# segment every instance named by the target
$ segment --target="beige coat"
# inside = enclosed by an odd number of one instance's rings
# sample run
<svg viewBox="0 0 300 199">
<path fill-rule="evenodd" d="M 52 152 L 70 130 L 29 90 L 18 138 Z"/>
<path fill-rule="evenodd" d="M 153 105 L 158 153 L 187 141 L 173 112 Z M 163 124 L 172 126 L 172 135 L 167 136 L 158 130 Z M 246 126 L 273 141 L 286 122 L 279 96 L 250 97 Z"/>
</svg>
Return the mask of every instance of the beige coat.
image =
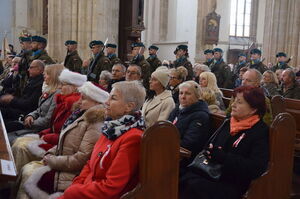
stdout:
<svg viewBox="0 0 300 199">
<path fill-rule="evenodd" d="M 149 127 L 153 125 L 156 121 L 167 120 L 171 111 L 175 108 L 175 104 L 172 95 L 171 91 L 167 90 L 156 96 L 152 99 L 145 102 L 142 109 L 142 113 L 146 123 L 146 127 Z"/>
<path fill-rule="evenodd" d="M 58 145 L 50 149 L 46 154 L 51 154 L 48 164 L 48 169 L 44 168 L 38 169 L 34 171 L 31 177 L 31 182 L 32 186 L 25 185 L 26 192 L 33 198 L 43 198 L 44 196 L 42 192 L 36 185 L 36 184 L 43 174 L 51 169 L 58 170 L 55 174 L 54 183 L 54 190 L 62 192 L 71 184 L 74 177 L 79 174 L 82 168 L 86 163 L 89 159 L 94 146 L 99 137 L 101 129 L 104 119 L 104 108 L 101 106 L 96 106 L 91 108 L 87 111 L 84 114 L 63 130 L 61 132 Z"/>
</svg>

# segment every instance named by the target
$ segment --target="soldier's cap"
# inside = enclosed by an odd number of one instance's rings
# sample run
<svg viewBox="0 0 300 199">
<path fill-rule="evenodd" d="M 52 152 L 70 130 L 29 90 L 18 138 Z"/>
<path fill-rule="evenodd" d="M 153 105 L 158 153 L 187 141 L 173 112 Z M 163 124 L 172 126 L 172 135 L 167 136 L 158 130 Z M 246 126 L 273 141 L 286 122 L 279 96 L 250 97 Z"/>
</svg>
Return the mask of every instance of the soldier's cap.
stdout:
<svg viewBox="0 0 300 199">
<path fill-rule="evenodd" d="M 106 43 L 106 48 L 110 47 L 113 48 L 117 48 L 117 45 L 116 44 L 108 43 L 107 45 Z"/>
<path fill-rule="evenodd" d="M 213 53 L 218 52 L 223 53 L 223 50 L 220 48 L 214 48 L 213 51 Z"/>
<path fill-rule="evenodd" d="M 47 39 L 46 39 L 43 37 L 39 36 L 35 35 L 37 36 L 32 36 L 31 39 L 32 42 L 37 42 L 47 44 Z"/>
<path fill-rule="evenodd" d="M 132 43 L 131 48 L 132 46 L 132 50 L 134 47 L 145 47 L 143 43 L 141 42 L 135 42 L 137 43 Z"/>
<path fill-rule="evenodd" d="M 160 49 L 156 46 L 154 45 L 150 45 L 152 46 L 149 46 L 148 50 L 152 49 L 156 50 Z"/>
<path fill-rule="evenodd" d="M 276 55 L 276 57 L 282 57 L 280 56 L 284 57 L 287 57 L 286 53 L 282 52 L 278 52 Z"/>
<path fill-rule="evenodd" d="M 208 54 L 209 53 L 213 54 L 213 50 L 209 49 L 206 49 L 204 52 L 204 54 Z"/>
<path fill-rule="evenodd" d="M 89 47 L 91 48 L 96 45 L 104 45 L 104 43 L 102 41 L 98 40 L 94 40 L 89 43 Z"/>
<path fill-rule="evenodd" d="M 244 56 L 242 57 L 246 57 L 248 56 L 244 53 L 241 53 L 237 56 L 239 57 Z"/>
<path fill-rule="evenodd" d="M 78 44 L 77 43 L 77 41 L 73 40 L 69 40 L 65 41 L 65 46 L 70 45 Z"/>
<path fill-rule="evenodd" d="M 256 48 L 254 50 L 253 48 L 250 52 L 250 54 L 257 54 L 261 55 L 262 52 L 260 52 L 262 51 Z"/>
<path fill-rule="evenodd" d="M 20 38 L 19 36 L 19 42 L 31 42 L 31 37 L 25 37 L 21 36 Z"/>
<path fill-rule="evenodd" d="M 181 49 L 181 50 L 188 51 L 188 46 L 186 45 L 178 45 L 175 50 L 174 53 L 176 56 L 177 51 Z"/>
</svg>

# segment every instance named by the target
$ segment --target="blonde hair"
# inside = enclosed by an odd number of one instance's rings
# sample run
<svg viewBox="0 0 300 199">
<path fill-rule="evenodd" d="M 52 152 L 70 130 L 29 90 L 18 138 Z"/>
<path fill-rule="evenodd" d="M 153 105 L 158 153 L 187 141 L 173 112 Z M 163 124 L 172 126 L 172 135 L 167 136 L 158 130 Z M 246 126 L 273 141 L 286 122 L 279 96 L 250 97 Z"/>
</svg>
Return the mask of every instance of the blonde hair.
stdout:
<svg viewBox="0 0 300 199">
<path fill-rule="evenodd" d="M 185 81 L 188 74 L 188 73 L 187 69 L 183 66 L 179 66 L 181 67 L 171 69 L 170 71 L 171 73 L 175 73 L 177 77 L 177 79 L 184 81 Z"/>
<path fill-rule="evenodd" d="M 208 79 L 207 80 L 207 88 L 211 89 L 212 90 L 216 93 L 221 93 L 219 94 L 223 95 L 221 91 L 218 87 L 217 84 L 217 80 L 215 74 L 211 72 L 202 72 L 199 77 L 201 78 L 199 79 L 204 78 Z"/>
<path fill-rule="evenodd" d="M 44 72 L 49 76 L 50 80 L 48 85 L 46 85 L 47 87 L 48 92 L 52 93 L 56 91 L 60 86 L 59 76 L 62 71 L 64 68 L 65 67 L 61 64 L 51 64 L 46 66 Z"/>
<path fill-rule="evenodd" d="M 278 79 L 276 75 L 273 71 L 269 70 L 265 71 L 263 74 L 267 73 L 270 74 L 271 79 L 271 83 L 274 83 L 278 85 L 279 83 Z"/>
<path fill-rule="evenodd" d="M 180 84 L 179 86 L 179 90 L 180 90 L 184 87 L 190 89 L 193 93 L 194 91 L 194 93 L 197 98 L 197 99 L 201 99 L 201 95 L 200 97 L 201 92 L 201 88 L 199 84 L 194 81 L 190 80 L 188 81 L 186 81 Z"/>
<path fill-rule="evenodd" d="M 217 102 L 215 93 L 212 89 L 205 87 L 207 88 L 201 88 L 201 99 L 204 101 L 209 105 L 217 105 Z"/>
</svg>

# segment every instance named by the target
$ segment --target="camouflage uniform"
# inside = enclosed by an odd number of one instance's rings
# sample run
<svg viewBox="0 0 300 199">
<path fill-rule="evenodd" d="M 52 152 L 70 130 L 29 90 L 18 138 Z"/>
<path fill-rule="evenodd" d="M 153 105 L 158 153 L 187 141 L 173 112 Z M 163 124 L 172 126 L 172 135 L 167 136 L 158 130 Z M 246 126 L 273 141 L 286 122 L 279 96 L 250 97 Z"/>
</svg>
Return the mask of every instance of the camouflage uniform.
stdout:
<svg viewBox="0 0 300 199">
<path fill-rule="evenodd" d="M 135 64 L 141 67 L 142 73 L 141 79 L 143 80 L 143 84 L 146 89 L 148 90 L 149 88 L 149 82 L 151 74 L 150 71 L 150 67 L 151 67 L 147 60 L 146 61 L 143 55 L 140 55 L 136 58 L 135 56 L 131 62 L 131 64 Z"/>
<path fill-rule="evenodd" d="M 161 61 L 158 59 L 156 55 L 151 55 L 153 56 L 150 56 L 146 59 L 147 61 L 150 65 L 150 73 L 152 74 L 158 67 L 162 65 Z"/>
<path fill-rule="evenodd" d="M 30 63 L 34 60 L 39 60 L 43 61 L 46 65 L 51 64 L 55 64 L 55 63 L 52 59 L 48 54 L 46 50 L 41 50 L 38 54 L 34 55 L 33 54 L 30 58 Z M 29 65 L 28 66 L 29 68 Z"/>
<path fill-rule="evenodd" d="M 212 65 L 214 60 L 212 59 L 209 61 L 207 61 L 203 63 L 203 64 L 208 66 L 210 69 L 210 65 Z"/>
<path fill-rule="evenodd" d="M 282 64 L 278 62 L 276 65 L 272 66 L 271 70 L 274 72 L 276 72 L 276 70 L 280 69 L 284 70 L 288 68 L 289 68 L 291 67 L 287 65 L 289 64 L 285 63 Z"/>
<path fill-rule="evenodd" d="M 176 68 L 182 66 L 183 66 L 187 69 L 188 73 L 186 80 L 192 80 L 193 78 L 193 70 L 191 62 L 188 60 L 186 56 L 183 56 L 174 61 L 174 66 L 173 64 L 174 68 Z"/>
<path fill-rule="evenodd" d="M 120 59 L 115 55 L 117 54 L 111 54 L 113 55 L 109 55 L 108 57 L 110 61 L 111 65 L 111 68 L 116 64 L 122 63 L 121 59 Z"/>
<path fill-rule="evenodd" d="M 254 61 L 250 61 L 247 66 L 247 67 L 251 69 L 255 69 L 261 72 L 262 75 L 267 69 L 268 69 L 266 65 L 265 65 L 261 62 L 255 63 Z"/>
<path fill-rule="evenodd" d="M 215 74 L 217 80 L 217 84 L 219 88 L 231 88 L 233 87 L 232 82 L 232 73 L 230 68 L 222 59 L 218 61 L 214 60 L 214 62 L 211 66 L 211 72 Z"/>
<path fill-rule="evenodd" d="M 65 67 L 74 72 L 76 72 L 81 73 L 82 63 L 82 61 L 76 49 L 75 51 L 71 52 L 69 52 L 65 58 L 64 65 Z"/>
<path fill-rule="evenodd" d="M 95 57 L 96 58 L 92 58 L 90 64 L 88 68 L 87 77 L 88 77 L 88 81 L 91 81 L 95 83 L 98 83 L 99 79 L 99 76 L 102 71 L 105 70 L 111 71 L 111 64 L 109 59 L 106 56 L 105 57 L 103 52 L 99 52 Z"/>
</svg>

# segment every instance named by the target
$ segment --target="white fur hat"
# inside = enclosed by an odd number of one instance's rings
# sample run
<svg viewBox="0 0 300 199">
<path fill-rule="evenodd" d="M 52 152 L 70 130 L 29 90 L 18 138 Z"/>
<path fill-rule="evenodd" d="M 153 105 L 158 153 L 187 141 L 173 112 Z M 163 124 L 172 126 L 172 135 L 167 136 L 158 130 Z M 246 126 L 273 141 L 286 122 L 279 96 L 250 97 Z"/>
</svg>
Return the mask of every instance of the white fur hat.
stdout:
<svg viewBox="0 0 300 199">
<path fill-rule="evenodd" d="M 109 93 L 96 86 L 92 83 L 88 81 L 89 82 L 85 82 L 82 86 L 78 88 L 79 92 L 87 96 L 93 100 L 98 102 L 100 103 L 104 103 L 108 100 L 109 96 Z"/>
<path fill-rule="evenodd" d="M 80 74 L 75 72 L 73 72 L 67 69 L 64 69 L 61 73 L 59 77 L 59 79 L 62 83 L 63 82 L 74 85 L 78 87 L 82 86 L 87 80 L 87 76 L 85 75 Z"/>
<path fill-rule="evenodd" d="M 163 86 L 165 88 L 166 88 L 168 84 L 170 79 L 169 76 L 169 71 L 167 67 L 162 66 L 160 67 L 159 67 L 150 75 L 156 78 Z"/>
</svg>

